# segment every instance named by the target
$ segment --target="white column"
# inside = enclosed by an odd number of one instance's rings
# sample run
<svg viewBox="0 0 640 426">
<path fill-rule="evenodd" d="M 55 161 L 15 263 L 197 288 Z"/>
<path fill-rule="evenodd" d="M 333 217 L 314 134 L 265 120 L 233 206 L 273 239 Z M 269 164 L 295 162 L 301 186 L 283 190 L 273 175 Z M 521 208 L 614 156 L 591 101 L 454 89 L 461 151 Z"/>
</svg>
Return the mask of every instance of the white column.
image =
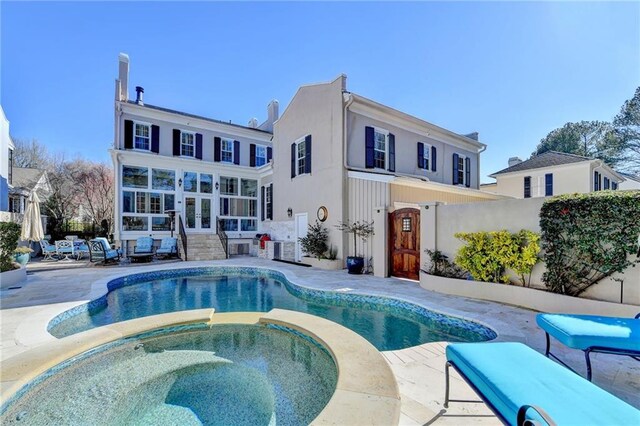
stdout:
<svg viewBox="0 0 640 426">
<path fill-rule="evenodd" d="M 372 216 L 374 223 L 373 247 L 372 250 L 374 276 L 381 277 L 388 277 L 388 227 L 388 212 L 387 207 L 375 207 Z"/>
<path fill-rule="evenodd" d="M 420 264 L 422 268 L 428 260 L 428 257 L 425 252 L 425 250 L 437 250 L 437 206 L 442 203 L 435 202 L 419 203 L 420 209 Z"/>
</svg>

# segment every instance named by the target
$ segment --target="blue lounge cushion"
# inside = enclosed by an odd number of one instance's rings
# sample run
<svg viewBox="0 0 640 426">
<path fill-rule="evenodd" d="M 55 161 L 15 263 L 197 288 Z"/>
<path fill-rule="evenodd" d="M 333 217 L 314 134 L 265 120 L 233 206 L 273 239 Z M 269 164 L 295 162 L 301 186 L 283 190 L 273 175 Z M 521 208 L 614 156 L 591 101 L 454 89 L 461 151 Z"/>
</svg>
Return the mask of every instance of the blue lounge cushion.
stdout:
<svg viewBox="0 0 640 426">
<path fill-rule="evenodd" d="M 153 238 L 149 237 L 139 237 L 136 242 L 136 246 L 134 250 L 135 253 L 148 253 L 152 252 L 153 244 Z"/>
<path fill-rule="evenodd" d="M 117 258 L 119 255 L 118 251 L 114 249 L 110 249 L 105 251 L 105 257 L 107 260 L 110 259 Z"/>
<path fill-rule="evenodd" d="M 166 238 L 162 238 L 160 248 L 156 250 L 157 255 L 158 254 L 169 254 L 176 253 L 177 251 L 177 238 L 175 237 L 164 237 Z"/>
<path fill-rule="evenodd" d="M 538 314 L 536 318 L 537 323 L 540 327 L 566 346 L 576 349 L 585 350 L 590 347 L 596 347 L 640 351 L 640 319 L 585 315 L 553 314 Z"/>
<path fill-rule="evenodd" d="M 523 344 L 512 342 L 499 342 L 495 343 L 463 343 L 447 345 L 446 356 L 510 424 L 516 424 L 518 409 L 524 405 L 533 405 L 541 408 L 559 425 L 617 425 L 640 424 L 640 411 L 590 382 Z M 527 414 L 528 418 L 541 421 L 531 409 Z"/>
</svg>

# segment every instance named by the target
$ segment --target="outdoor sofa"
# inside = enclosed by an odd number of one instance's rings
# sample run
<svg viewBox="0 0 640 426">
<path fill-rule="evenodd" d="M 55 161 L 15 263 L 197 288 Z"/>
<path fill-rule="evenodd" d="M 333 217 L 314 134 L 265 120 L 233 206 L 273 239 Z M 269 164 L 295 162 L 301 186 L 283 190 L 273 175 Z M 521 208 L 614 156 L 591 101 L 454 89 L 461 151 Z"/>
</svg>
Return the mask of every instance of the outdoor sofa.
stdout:
<svg viewBox="0 0 640 426">
<path fill-rule="evenodd" d="M 640 313 L 633 318 L 613 317 L 586 315 L 548 314 L 544 313 L 536 316 L 537 325 L 544 330 L 546 335 L 546 356 L 555 359 L 566 367 L 572 369 L 550 351 L 550 335 L 566 346 L 584 351 L 587 369 L 587 379 L 591 381 L 592 373 L 590 354 L 595 352 L 630 356 L 639 361 L 640 353 Z"/>
<path fill-rule="evenodd" d="M 640 424 L 640 411 L 568 369 L 521 343 L 511 342 L 497 342 L 495 343 L 461 343 L 448 345 L 446 349 L 446 383 L 444 408 L 448 408 L 449 402 L 471 402 L 449 398 L 449 368 L 454 367 L 504 424 L 521 426 L 526 425 L 623 425 Z"/>
</svg>

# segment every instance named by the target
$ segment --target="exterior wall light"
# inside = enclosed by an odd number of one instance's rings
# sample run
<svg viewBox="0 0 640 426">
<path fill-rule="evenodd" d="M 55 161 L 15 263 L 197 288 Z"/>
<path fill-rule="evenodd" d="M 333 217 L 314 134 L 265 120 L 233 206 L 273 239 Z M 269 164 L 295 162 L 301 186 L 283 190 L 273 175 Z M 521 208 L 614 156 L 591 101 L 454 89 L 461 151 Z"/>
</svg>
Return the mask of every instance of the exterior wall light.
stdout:
<svg viewBox="0 0 640 426">
<path fill-rule="evenodd" d="M 178 186 L 181 187 L 182 187 L 182 182 L 183 184 L 182 178 L 179 178 L 178 182 Z"/>
<path fill-rule="evenodd" d="M 219 184 L 217 181 L 215 184 L 215 189 L 218 190 L 219 190 Z"/>
<path fill-rule="evenodd" d="M 287 214 L 289 218 L 291 218 L 293 214 L 292 208 L 290 206 L 287 210 Z"/>
</svg>

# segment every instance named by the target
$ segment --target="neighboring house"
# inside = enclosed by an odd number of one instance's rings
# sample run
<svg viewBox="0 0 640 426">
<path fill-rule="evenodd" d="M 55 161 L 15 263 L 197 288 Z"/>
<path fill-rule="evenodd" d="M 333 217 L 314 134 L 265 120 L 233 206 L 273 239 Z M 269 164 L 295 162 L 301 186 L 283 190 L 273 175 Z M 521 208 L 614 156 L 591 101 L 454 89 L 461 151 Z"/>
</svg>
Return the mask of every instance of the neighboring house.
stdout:
<svg viewBox="0 0 640 426">
<path fill-rule="evenodd" d="M 477 141 L 477 134 L 461 135 L 353 93 L 347 91 L 345 74 L 329 83 L 301 86 L 274 127 L 273 203 L 274 207 L 273 223 L 265 222 L 265 228 L 277 239 L 295 241 L 306 234 L 307 226 L 319 216 L 329 230 L 329 244 L 338 249 L 338 257 L 343 259 L 354 254 L 353 238 L 337 230 L 335 226 L 341 222 L 374 221 L 376 234 L 363 246 L 359 240 L 357 254 L 372 260 L 375 274 L 380 276 L 395 275 L 416 278 L 420 267 L 419 216 L 418 203 L 432 201 L 459 203 L 492 200 L 500 197 L 478 191 L 480 154 L 487 146 Z M 301 260 L 299 244 L 295 254 L 296 260 Z"/>
<path fill-rule="evenodd" d="M 509 159 L 509 167 L 489 175 L 496 179 L 495 183 L 482 185 L 482 190 L 502 195 L 517 198 L 528 198 L 543 197 L 571 193 L 587 193 L 601 190 L 618 189 L 624 178 L 602 161 L 581 156 L 553 151 L 548 151 L 523 161 L 516 157 Z"/>
<path fill-rule="evenodd" d="M 115 173 L 115 216 L 114 237 L 126 250 L 132 251 L 137 237 L 151 235 L 157 239 L 171 234 L 171 220 L 167 212 L 178 211 L 175 223 L 176 235 L 183 227 L 189 247 L 188 260 L 219 258 L 223 256 L 221 244 L 217 234 L 218 223 L 228 234 L 231 253 L 245 253 L 260 227 L 260 220 L 271 215 L 271 204 L 264 205 L 265 193 L 270 193 L 270 187 L 265 188 L 265 179 L 271 172 L 273 122 L 278 118 L 278 102 L 273 100 L 268 107 L 268 119 L 260 126 L 254 118 L 248 127 L 146 104 L 143 100 L 143 88 L 137 87 L 136 101 L 129 100 L 128 89 L 129 57 L 121 53 L 119 60 L 119 77 L 116 83 L 114 147 L 111 152 Z M 196 248 L 215 248 L 219 250 L 201 250 Z"/>
<path fill-rule="evenodd" d="M 619 173 L 625 179 L 617 186 L 621 190 L 640 190 L 640 176 L 636 175 L 632 175 L 627 173 Z"/>
<path fill-rule="evenodd" d="M 0 152 L 2 153 L 0 156 L 1 161 L 0 162 L 0 212 L 9 212 L 9 192 L 12 186 L 13 174 L 13 152 L 15 147 L 11 138 L 10 133 L 9 122 L 6 117 L 3 109 L 0 105 Z"/>
<path fill-rule="evenodd" d="M 269 103 L 267 120 L 260 125 L 253 118 L 246 127 L 147 104 L 142 99 L 143 90 L 138 87 L 136 101 L 127 99 L 129 58 L 121 53 L 115 103 L 115 143 L 111 154 L 116 172 L 115 239 L 130 251 L 137 237 L 151 235 L 156 239 L 170 235 L 171 221 L 165 211 L 176 210 L 178 231 L 184 227 L 189 260 L 219 257 L 214 250 L 219 244 L 217 220 L 228 236 L 231 253 L 247 253 L 256 234 L 265 232 L 284 244 L 270 243 L 271 255 L 300 261 L 302 253 L 298 239 L 306 234 L 308 225 L 318 216 L 330 231 L 330 244 L 342 260 L 353 252 L 352 239 L 335 228 L 338 222 L 376 220 L 376 235 L 363 247 L 358 241 L 358 252 L 367 259 L 372 258 L 376 274 L 386 277 L 388 270 L 395 275 L 417 277 L 420 257 L 418 203 L 432 201 L 459 203 L 490 200 L 502 197 L 478 191 L 480 154 L 487 147 L 477 140 L 477 134 L 461 135 L 347 91 L 344 74 L 329 83 L 309 85 L 300 88 L 280 118 L 277 100 Z"/>
<path fill-rule="evenodd" d="M 51 193 L 51 190 L 46 171 L 41 169 L 13 167 L 12 187 L 9 191 L 9 210 L 11 213 L 24 214 L 27 204 L 27 200 L 32 192 L 36 191 L 41 203 L 45 202 Z"/>
</svg>

